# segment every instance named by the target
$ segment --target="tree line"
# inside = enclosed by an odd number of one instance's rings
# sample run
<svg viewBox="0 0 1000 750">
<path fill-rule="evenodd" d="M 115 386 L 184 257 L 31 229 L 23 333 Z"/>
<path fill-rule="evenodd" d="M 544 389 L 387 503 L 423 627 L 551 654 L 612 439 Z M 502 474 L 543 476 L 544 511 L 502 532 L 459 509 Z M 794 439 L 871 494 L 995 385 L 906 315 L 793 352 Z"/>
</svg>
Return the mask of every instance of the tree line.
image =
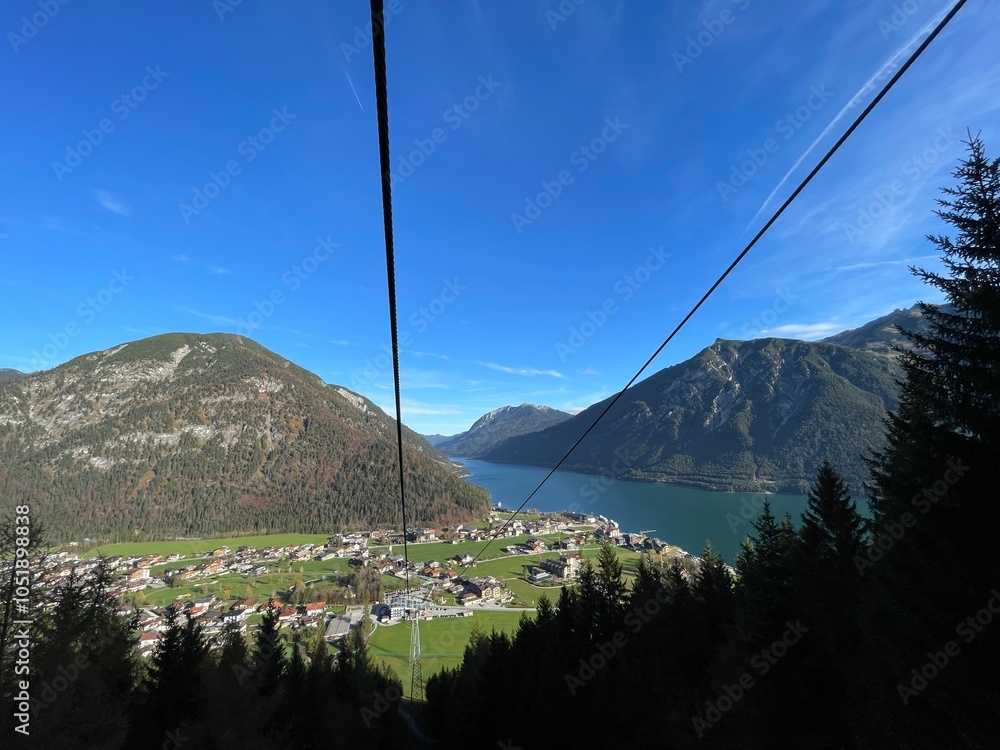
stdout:
<svg viewBox="0 0 1000 750">
<path fill-rule="evenodd" d="M 957 186 L 945 189 L 938 214 L 956 233 L 928 238 L 942 251 L 945 273 L 914 271 L 944 296 L 950 306 L 922 305 L 930 326 L 899 353 L 903 374 L 898 411 L 886 414 L 886 447 L 867 456 L 869 517 L 864 517 L 833 464 L 820 464 L 799 526 L 764 507 L 731 570 L 709 544 L 694 572 L 646 558 L 629 584 L 613 547 L 604 546 L 595 565 L 585 563 L 578 587 L 562 589 L 556 602 L 541 598 L 534 618 L 524 617 L 514 635 L 475 633 L 459 667 L 434 674 L 427 682 L 423 728 L 445 748 L 583 746 L 693 748 L 985 748 L 994 746 L 1000 725 L 996 664 L 1000 663 L 1000 578 L 995 569 L 1000 509 L 1000 160 L 987 160 L 981 139 L 970 137 L 968 158 L 956 169 Z M 397 748 L 406 741 L 404 718 L 396 711 L 402 685 L 372 661 L 357 630 L 336 658 L 318 641 L 284 649 L 271 616 L 249 642 L 230 628 L 212 645 L 194 621 L 173 616 L 159 648 L 147 663 L 134 654 L 135 621 L 122 617 L 104 593 L 110 575 L 100 566 L 94 573 L 51 589 L 31 628 L 32 741 L 39 747 L 80 748 L 172 747 L 307 748 L 351 743 Z M 14 567 L 6 566 L 0 579 L 0 696 L 7 707 L 16 704 L 19 655 Z M 13 556 L 17 543 L 13 525 L 0 528 L 0 558 Z M 17 739 L 11 710 L 0 713 L 0 732 Z M 32 525 L 31 548 L 42 550 L 44 531 Z"/>
<path fill-rule="evenodd" d="M 320 748 L 353 743 L 378 748 L 399 748 L 405 741 L 405 729 L 397 710 L 403 687 L 387 667 L 375 664 L 366 649 L 364 626 L 353 629 L 339 652 L 331 653 L 318 626 L 309 637 L 286 640 L 278 630 L 278 611 L 272 608 L 251 636 L 242 635 L 235 624 L 229 623 L 217 637 L 206 636 L 197 620 L 166 609 L 167 627 L 151 657 L 139 657 L 134 646 L 139 616 L 121 616 L 118 602 L 104 593 L 113 576 L 103 565 L 90 572 L 77 575 L 45 596 L 45 607 L 36 607 L 31 631 L 30 676 L 17 673 L 17 652 L 5 647 L 0 653 L 0 690 L 5 708 L 0 717 L 5 747 L 61 748 L 66 750 L 134 748 Z M 18 629 L 7 626 L 12 606 L 0 608 L 0 646 L 9 646 Z M 16 700 L 27 678 L 25 703 Z"/>
<path fill-rule="evenodd" d="M 799 529 L 790 518 L 776 519 L 766 504 L 730 571 L 708 546 L 696 574 L 687 577 L 677 564 L 661 572 L 655 561 L 645 560 L 629 590 L 613 550 L 605 548 L 595 566 L 586 565 L 578 588 L 562 590 L 557 602 L 540 601 L 536 618 L 523 620 L 514 636 L 494 633 L 473 638 L 459 667 L 436 674 L 427 684 L 429 726 L 445 747 L 551 746 L 572 738 L 589 746 L 693 748 L 982 748 L 995 746 L 1000 724 L 996 665 L 1000 663 L 1000 575 L 996 571 L 1000 512 L 1000 160 L 987 160 L 981 139 L 970 137 L 968 157 L 956 168 L 956 187 L 945 188 L 936 213 L 955 233 L 927 238 L 941 251 L 945 273 L 913 269 L 915 274 L 944 296 L 950 306 L 920 305 L 929 325 L 925 332 L 907 334 L 912 347 L 897 349 L 902 372 L 899 408 L 886 414 L 886 445 L 865 457 L 870 478 L 864 487 L 871 513 L 863 517 L 834 465 L 819 466 Z M 499 705 L 509 709 L 484 732 L 483 717 L 496 715 Z"/>
</svg>

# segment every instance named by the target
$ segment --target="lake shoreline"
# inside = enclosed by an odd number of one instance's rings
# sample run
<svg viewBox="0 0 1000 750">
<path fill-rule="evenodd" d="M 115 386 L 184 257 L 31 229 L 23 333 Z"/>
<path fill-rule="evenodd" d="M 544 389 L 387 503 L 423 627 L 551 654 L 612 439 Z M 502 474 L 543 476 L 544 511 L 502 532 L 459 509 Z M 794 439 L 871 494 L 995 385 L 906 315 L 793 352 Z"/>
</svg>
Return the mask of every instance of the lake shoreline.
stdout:
<svg viewBox="0 0 1000 750">
<path fill-rule="evenodd" d="M 765 502 L 769 503 L 776 518 L 780 519 L 787 513 L 797 526 L 806 505 L 806 495 L 795 493 L 721 491 L 669 482 L 647 482 L 580 472 L 560 467 L 531 499 L 531 507 L 543 513 L 566 511 L 587 513 L 616 519 L 623 529 L 639 531 L 654 529 L 657 537 L 697 555 L 708 541 L 729 563 L 734 560 L 745 537 L 754 533 L 752 523 L 759 515 Z M 509 513 L 518 508 L 550 472 L 547 468 L 525 465 L 493 463 L 459 456 L 448 456 L 471 474 L 463 480 L 484 488 L 490 493 L 492 503 Z"/>
<path fill-rule="evenodd" d="M 613 481 L 626 481 L 657 485 L 667 485 L 716 493 L 743 494 L 747 493 L 772 495 L 787 494 L 795 495 L 804 494 L 800 485 L 783 485 L 766 480 L 767 490 L 759 486 L 741 485 L 730 482 L 725 485 L 702 481 L 682 475 L 665 475 L 650 476 L 637 473 L 625 473 L 618 475 L 585 465 L 563 464 L 558 471 L 595 476 L 606 477 Z M 550 466 L 489 461 L 465 456 L 448 456 L 449 460 L 461 469 L 460 477 L 467 478 L 468 473 L 461 461 L 478 461 L 497 465 L 551 470 Z"/>
</svg>

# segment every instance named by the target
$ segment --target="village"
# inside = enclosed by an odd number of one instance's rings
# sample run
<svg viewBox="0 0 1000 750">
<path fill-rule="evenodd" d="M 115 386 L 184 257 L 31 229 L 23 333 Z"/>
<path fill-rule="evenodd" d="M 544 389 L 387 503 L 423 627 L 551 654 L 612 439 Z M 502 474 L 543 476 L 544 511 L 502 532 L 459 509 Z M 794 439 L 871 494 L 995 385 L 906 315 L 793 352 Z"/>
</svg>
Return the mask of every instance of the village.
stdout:
<svg viewBox="0 0 1000 750">
<path fill-rule="evenodd" d="M 624 533 L 612 518 L 566 512 L 546 514 L 504 522 L 495 508 L 483 524 L 414 529 L 405 536 L 410 563 L 402 553 L 404 538 L 402 531 L 387 529 L 332 534 L 325 543 L 309 542 L 277 546 L 223 545 L 198 550 L 196 541 L 188 555 L 177 552 L 87 557 L 71 549 L 48 553 L 41 560 L 41 586 L 59 586 L 96 568 L 102 558 L 114 581 L 105 592 L 121 600 L 120 615 L 137 618 L 136 648 L 141 655 L 150 656 L 166 629 L 170 611 L 196 619 L 206 636 L 217 636 L 228 623 L 245 634 L 273 609 L 282 630 L 323 629 L 326 642 L 336 645 L 366 619 L 387 627 L 417 617 L 425 620 L 472 616 L 478 611 L 517 608 L 518 598 L 504 579 L 496 575 L 471 575 L 478 565 L 523 555 L 529 562 L 522 565 L 524 584 L 536 587 L 554 587 L 576 583 L 583 563 L 582 549 L 608 539 L 625 551 L 663 555 L 669 546 L 642 533 Z M 298 566 L 299 571 L 325 562 L 344 575 L 366 568 L 379 581 L 380 601 L 364 601 L 359 593 L 347 591 L 343 602 L 293 600 L 290 587 L 264 595 L 230 596 L 233 586 Z M 467 550 L 437 559 L 419 560 L 424 550 L 442 551 L 451 546 L 480 549 L 493 538 L 492 555 L 479 560 Z M 142 604 L 155 598 L 164 602 L 159 606 Z M 230 582 L 213 594 L 208 588 Z"/>
</svg>

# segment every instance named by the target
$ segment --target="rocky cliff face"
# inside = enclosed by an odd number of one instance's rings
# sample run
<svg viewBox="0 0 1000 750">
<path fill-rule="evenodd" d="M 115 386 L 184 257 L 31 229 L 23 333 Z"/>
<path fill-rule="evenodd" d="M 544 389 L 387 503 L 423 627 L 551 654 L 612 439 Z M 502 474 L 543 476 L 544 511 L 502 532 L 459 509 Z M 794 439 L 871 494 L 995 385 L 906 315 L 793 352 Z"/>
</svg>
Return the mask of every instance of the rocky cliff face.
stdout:
<svg viewBox="0 0 1000 750">
<path fill-rule="evenodd" d="M 647 481 L 677 482 L 711 489 L 734 490 L 802 491 L 812 479 L 820 461 L 830 459 L 858 491 L 864 476 L 863 453 L 883 443 L 882 420 L 886 409 L 895 408 L 897 367 L 893 358 L 828 343 L 773 339 L 761 339 L 743 342 L 719 340 L 692 359 L 659 372 L 630 389 L 567 461 L 564 468 Z M 531 435 L 507 439 L 486 454 L 486 460 L 552 466 L 605 408 L 605 401 L 564 422 Z"/>
</svg>

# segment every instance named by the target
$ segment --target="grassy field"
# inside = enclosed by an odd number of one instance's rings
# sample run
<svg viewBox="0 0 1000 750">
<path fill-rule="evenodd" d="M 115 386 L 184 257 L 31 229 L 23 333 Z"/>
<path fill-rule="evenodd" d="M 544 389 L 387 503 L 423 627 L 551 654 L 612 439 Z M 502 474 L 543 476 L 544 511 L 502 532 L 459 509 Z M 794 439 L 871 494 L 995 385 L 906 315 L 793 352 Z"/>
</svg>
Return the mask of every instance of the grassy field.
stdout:
<svg viewBox="0 0 1000 750">
<path fill-rule="evenodd" d="M 240 546 L 252 546 L 260 548 L 271 546 L 284 546 L 309 543 L 325 544 L 330 535 L 306 534 L 275 534 L 262 536 L 221 538 L 173 541 L 158 541 L 123 543 L 105 545 L 83 553 L 83 557 L 94 557 L 100 554 L 108 556 L 123 555 L 161 554 L 168 555 L 176 552 L 188 557 L 206 556 L 211 550 L 224 545 L 234 549 Z"/>
<path fill-rule="evenodd" d="M 419 622 L 422 655 L 422 672 L 425 680 L 445 667 L 452 668 L 459 665 L 474 627 L 478 626 L 485 634 L 495 630 L 512 634 L 516 629 L 521 616 L 520 611 L 475 611 L 473 617 L 459 618 L 445 618 Z M 410 668 L 408 662 L 411 634 L 410 625 L 406 622 L 390 626 L 378 626 L 369 642 L 370 652 L 376 659 L 389 665 L 401 679 L 407 696 L 410 692 Z"/>
<path fill-rule="evenodd" d="M 555 585 L 545 587 L 541 586 L 537 586 L 522 580 L 511 579 L 505 582 L 505 586 L 514 594 L 516 601 L 526 606 L 536 606 L 539 596 L 546 595 L 551 603 L 555 604 L 559 597 L 561 586 Z"/>
<path fill-rule="evenodd" d="M 326 582 L 347 572 L 349 567 L 346 559 L 339 558 L 326 561 L 311 561 L 279 564 L 273 561 L 266 564 L 271 572 L 258 576 L 252 576 L 230 573 L 173 587 L 142 590 L 138 599 L 141 606 L 158 607 L 171 603 L 179 598 L 195 599 L 212 594 L 227 600 L 247 596 L 257 597 L 263 600 L 273 597 L 280 599 L 282 594 L 299 582 Z M 395 585 L 386 579 L 387 588 Z"/>
<path fill-rule="evenodd" d="M 468 541 L 455 544 L 447 542 L 411 543 L 407 546 L 410 561 L 428 562 L 435 560 L 442 563 L 446 560 L 460 554 L 469 554 L 475 557 L 483 550 L 486 542 L 480 541 Z M 523 535 L 505 539 L 499 539 L 491 543 L 486 549 L 481 559 L 489 559 L 508 554 L 502 548 L 512 545 L 520 544 L 533 536 Z M 535 537 L 547 541 L 554 541 L 565 535 L 542 535 Z M 393 554 L 403 554 L 403 545 L 393 545 Z M 386 551 L 386 546 L 371 547 L 374 552 Z"/>
<path fill-rule="evenodd" d="M 179 598 L 195 599 L 211 594 L 227 599 L 250 596 L 266 599 L 273 596 L 279 598 L 299 581 L 324 583 L 348 572 L 349 566 L 346 559 L 338 558 L 326 561 L 309 561 L 279 564 L 273 561 L 266 563 L 270 573 L 254 577 L 237 574 L 227 574 L 171 588 L 147 589 L 142 592 L 139 601 L 142 606 L 156 607 L 168 604 Z M 521 580 L 526 569 L 537 564 L 541 559 L 559 557 L 559 552 L 539 553 L 479 561 L 469 572 L 473 577 L 493 576 L 503 581 L 525 606 L 535 606 L 540 595 L 546 592 L 552 602 L 559 596 L 559 586 L 534 586 Z M 639 557 L 636 553 L 619 549 L 617 553 L 622 561 L 627 580 L 634 575 Z M 383 576 L 383 589 L 401 588 L 405 585 L 403 581 Z M 583 549 L 582 554 L 586 559 L 594 559 L 600 550 L 596 547 Z M 431 546 L 454 548 L 464 545 L 414 545 L 414 547 Z M 180 562 L 156 567 L 157 572 L 164 567 L 179 566 L 184 563 Z M 448 596 L 447 604 L 454 604 L 454 597 Z M 496 551 L 505 554 L 499 546 Z M 427 557 L 425 562 L 435 558 Z"/>
<path fill-rule="evenodd" d="M 544 593 L 548 594 L 550 601 L 554 602 L 559 594 L 559 585 L 535 586 L 521 579 L 528 568 L 538 565 L 540 560 L 558 558 L 561 552 L 548 552 L 538 554 L 521 555 L 479 562 L 470 571 L 473 576 L 492 576 L 501 580 L 527 606 L 535 606 L 538 596 Z M 623 565 L 624 576 L 628 581 L 635 576 L 640 557 L 638 553 L 617 548 L 616 552 Z M 595 560 L 600 551 L 598 547 L 588 547 L 579 552 L 586 559 Z"/>
<path fill-rule="evenodd" d="M 240 546 L 253 546 L 259 548 L 310 543 L 324 545 L 330 536 L 325 534 L 299 534 L 289 533 L 258 536 L 216 538 L 204 539 L 163 541 L 132 542 L 102 545 L 81 554 L 85 558 L 95 557 L 100 554 L 111 556 L 119 555 L 123 556 L 158 553 L 164 555 L 179 553 L 188 558 L 205 557 L 216 547 L 227 546 L 234 550 Z M 455 545 L 445 542 L 408 544 L 411 560 L 427 562 L 434 559 L 442 561 L 446 558 L 465 553 L 476 555 L 482 550 L 485 542 L 461 542 Z M 494 557 L 502 552 L 502 547 L 523 542 L 529 536 L 519 536 L 509 539 L 501 539 L 491 543 L 484 557 Z M 537 537 L 546 540 L 554 540 L 564 535 L 544 535 Z M 402 545 L 394 545 L 393 552 L 402 554 Z M 385 545 L 371 547 L 373 551 L 386 549 Z"/>
<path fill-rule="evenodd" d="M 329 535 L 289 534 L 276 534 L 263 536 L 219 538 L 194 540 L 135 542 L 104 545 L 83 553 L 83 557 L 91 558 L 101 554 L 106 556 L 156 554 L 168 555 L 174 553 L 182 554 L 185 559 L 206 558 L 212 550 L 221 546 L 227 546 L 234 550 L 240 546 L 264 547 L 311 543 L 322 545 L 326 543 Z M 441 562 L 460 554 L 478 555 L 483 549 L 486 542 L 467 541 L 454 544 L 446 542 L 420 543 L 409 543 L 408 548 L 410 560 L 424 562 L 435 560 Z M 508 554 L 503 551 L 504 546 L 521 544 L 531 536 L 524 535 L 506 539 L 500 539 L 490 544 L 481 559 L 489 559 Z M 565 535 L 541 535 L 537 537 L 548 542 L 554 541 Z M 385 545 L 370 547 L 374 554 L 388 549 Z M 393 554 L 403 554 L 403 545 L 394 545 Z M 184 564 L 179 561 L 165 566 Z"/>
<path fill-rule="evenodd" d="M 208 558 L 196 557 L 184 558 L 176 561 L 150 566 L 150 575 L 153 577 L 160 577 L 166 569 L 177 569 L 189 565 L 197 565 L 204 561 Z"/>
<path fill-rule="evenodd" d="M 348 572 L 347 559 L 338 558 L 326 561 L 309 561 L 288 563 L 266 562 L 269 573 L 253 577 L 237 574 L 226 574 L 172 588 L 148 589 L 140 593 L 138 601 L 143 606 L 154 607 L 163 606 L 181 598 L 195 599 L 211 594 L 227 600 L 248 595 L 264 599 L 274 596 L 280 599 L 297 582 L 324 583 Z M 324 535 L 278 534 L 264 536 L 208 539 L 183 541 L 141 542 L 109 545 L 90 551 L 88 555 L 170 554 L 176 552 L 185 556 L 182 560 L 155 566 L 151 571 L 156 576 L 168 567 L 180 567 L 195 561 L 216 547 L 225 545 L 233 549 L 245 545 L 261 548 L 311 542 L 321 544 L 328 538 Z M 494 541 L 469 573 L 474 576 L 493 576 L 505 582 L 523 606 L 535 606 L 539 596 L 546 592 L 553 602 L 559 595 L 559 586 L 534 586 L 522 580 L 527 569 L 545 558 L 556 558 L 560 553 L 555 551 L 538 554 L 509 556 L 504 547 L 521 544 L 528 536 Z M 410 560 L 425 562 L 436 560 L 443 563 L 460 554 L 478 555 L 482 550 L 484 542 L 462 542 L 457 544 L 443 543 L 409 544 Z M 617 549 L 628 579 L 635 574 L 639 554 Z M 383 585 L 386 590 L 403 587 L 403 581 L 384 576 Z M 599 552 L 597 546 L 585 548 L 582 553 L 585 558 L 593 559 Z M 563 535 L 541 535 L 541 539 L 552 542 Z M 401 548 L 397 545 L 392 551 L 400 554 Z M 372 547 L 374 553 L 386 548 Z"/>
<path fill-rule="evenodd" d="M 516 629 L 523 613 L 515 611 L 481 610 L 473 608 L 474 616 L 467 618 L 449 618 L 420 622 L 421 650 L 423 655 L 422 672 L 425 680 L 445 667 L 452 668 L 460 665 L 465 646 L 476 626 L 486 633 L 495 630 L 512 634 Z M 539 595 L 546 594 L 554 604 L 559 594 L 559 586 L 537 587 L 519 579 L 525 566 L 537 564 L 538 560 L 547 557 L 559 557 L 557 551 L 535 555 L 519 556 L 477 563 L 472 573 L 477 576 L 491 575 L 505 580 L 505 584 L 521 601 L 533 607 Z M 379 626 L 370 639 L 370 651 L 375 658 L 389 665 L 403 681 L 405 695 L 409 696 L 410 668 L 408 661 L 411 634 L 409 624 L 401 623 L 390 626 Z M 634 578 L 640 558 L 638 553 L 617 549 L 617 554 L 622 562 L 626 581 Z M 596 547 L 583 549 L 582 554 L 586 559 L 595 559 L 600 550 Z M 411 549 L 411 558 L 416 560 L 412 549 L 430 545 L 414 545 Z M 443 545 L 453 549 L 462 545 Z"/>
</svg>

